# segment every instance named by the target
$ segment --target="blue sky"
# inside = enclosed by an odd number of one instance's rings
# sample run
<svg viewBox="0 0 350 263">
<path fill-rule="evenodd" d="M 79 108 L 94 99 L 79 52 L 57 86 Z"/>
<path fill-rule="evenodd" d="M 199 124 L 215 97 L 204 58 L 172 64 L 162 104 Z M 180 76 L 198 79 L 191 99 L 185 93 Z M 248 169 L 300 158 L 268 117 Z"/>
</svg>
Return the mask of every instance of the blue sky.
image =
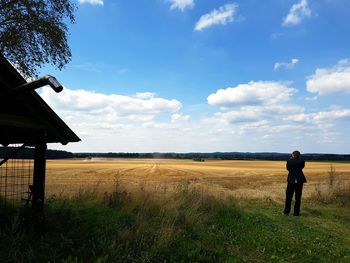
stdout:
<svg viewBox="0 0 350 263">
<path fill-rule="evenodd" d="M 168 152 L 215 151 L 270 151 L 289 152 L 295 149 L 307 152 L 349 153 L 350 89 L 350 0 L 246 0 L 242 1 L 200 0 L 79 0 L 77 4 L 76 23 L 70 26 L 70 44 L 73 55 L 72 60 L 63 71 L 58 71 L 49 66 L 42 68 L 42 74 L 54 74 L 67 88 L 60 94 L 55 94 L 46 88 L 41 91 L 41 95 L 73 129 L 82 138 L 82 142 L 63 147 L 57 145 L 53 147 L 77 152 L 86 151 Z"/>
</svg>

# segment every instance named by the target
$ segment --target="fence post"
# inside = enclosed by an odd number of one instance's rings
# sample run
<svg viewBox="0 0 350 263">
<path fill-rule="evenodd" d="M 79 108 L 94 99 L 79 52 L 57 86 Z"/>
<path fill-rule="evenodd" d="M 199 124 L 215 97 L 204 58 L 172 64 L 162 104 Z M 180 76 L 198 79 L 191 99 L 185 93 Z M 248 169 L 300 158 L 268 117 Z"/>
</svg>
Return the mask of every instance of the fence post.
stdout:
<svg viewBox="0 0 350 263">
<path fill-rule="evenodd" d="M 46 151 L 47 147 L 46 143 L 42 143 L 35 146 L 34 158 L 34 167 L 33 184 L 32 207 L 37 210 L 41 210 L 43 209 L 45 194 L 45 183 L 46 161 Z"/>
</svg>

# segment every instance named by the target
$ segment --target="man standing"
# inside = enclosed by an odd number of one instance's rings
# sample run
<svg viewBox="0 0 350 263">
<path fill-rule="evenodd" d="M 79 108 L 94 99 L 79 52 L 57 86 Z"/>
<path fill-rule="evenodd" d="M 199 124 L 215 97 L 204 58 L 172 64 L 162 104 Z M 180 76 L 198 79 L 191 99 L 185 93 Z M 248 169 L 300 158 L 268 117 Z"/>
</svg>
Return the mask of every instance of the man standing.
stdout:
<svg viewBox="0 0 350 263">
<path fill-rule="evenodd" d="M 307 182 L 302 170 L 305 166 L 305 161 L 300 158 L 300 152 L 295 150 L 289 160 L 287 160 L 286 168 L 288 171 L 286 195 L 284 214 L 289 215 L 291 208 L 291 204 L 294 193 L 295 193 L 294 216 L 299 216 L 300 214 L 301 197 L 302 195 L 303 184 Z"/>
</svg>

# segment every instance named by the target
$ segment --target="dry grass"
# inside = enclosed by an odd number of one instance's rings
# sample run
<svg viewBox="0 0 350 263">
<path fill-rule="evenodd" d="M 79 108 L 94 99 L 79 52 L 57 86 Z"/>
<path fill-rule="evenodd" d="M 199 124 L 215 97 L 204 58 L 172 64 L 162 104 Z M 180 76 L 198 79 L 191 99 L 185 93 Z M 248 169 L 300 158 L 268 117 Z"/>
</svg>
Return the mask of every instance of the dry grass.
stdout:
<svg viewBox="0 0 350 263">
<path fill-rule="evenodd" d="M 315 185 L 315 190 L 313 194 L 312 192 L 311 198 L 324 203 L 330 203 L 335 202 L 339 204 L 345 205 L 349 205 L 350 197 L 350 180 L 344 180 L 344 176 L 341 177 L 338 173 L 336 168 L 332 163 L 329 167 L 328 176 L 326 183 L 321 184 L 321 183 Z"/>
<path fill-rule="evenodd" d="M 15 218 L 10 234 L 0 231 L 0 237 L 3 241 L 0 247 L 0 257 L 5 262 L 219 262 L 331 262 L 348 262 L 350 253 L 349 244 L 349 211 L 347 207 L 332 206 L 317 202 L 306 202 L 302 218 L 287 217 L 280 215 L 284 204 L 278 201 L 284 198 L 286 174 L 284 162 L 249 161 L 217 161 L 197 162 L 178 160 L 146 160 L 101 159 L 89 161 L 81 160 L 48 161 L 47 190 L 48 194 L 64 194 L 59 196 L 47 198 L 45 216 L 48 232 L 41 238 L 33 238 L 30 232 L 16 235 L 18 224 Z M 315 186 L 332 187 L 349 182 L 350 164 L 333 164 L 332 170 L 329 163 L 308 163 L 305 172 L 308 178 L 304 193 L 309 196 L 315 193 Z M 249 197 L 265 197 L 261 200 L 225 198 L 234 195 Z"/>
<path fill-rule="evenodd" d="M 233 196 L 254 198 L 269 197 L 276 199 L 283 199 L 286 180 L 285 162 L 277 161 L 223 161 L 211 160 L 204 162 L 195 162 L 191 160 L 168 160 L 146 159 L 94 159 L 56 160 L 47 161 L 47 181 L 46 190 L 48 195 L 56 194 L 74 195 L 83 189 L 92 188 L 98 185 L 99 192 L 112 192 L 116 181 L 125 188 L 125 192 L 137 192 L 143 188 L 150 192 L 162 193 L 175 190 L 179 183 L 187 183 L 204 190 L 215 196 Z M 330 163 L 308 162 L 304 171 L 308 180 L 304 192 L 305 197 L 313 196 L 318 188 L 326 188 L 330 183 L 329 175 Z M 337 172 L 337 183 L 344 185 L 350 183 L 350 164 L 344 163 L 333 163 L 333 167 Z"/>
</svg>

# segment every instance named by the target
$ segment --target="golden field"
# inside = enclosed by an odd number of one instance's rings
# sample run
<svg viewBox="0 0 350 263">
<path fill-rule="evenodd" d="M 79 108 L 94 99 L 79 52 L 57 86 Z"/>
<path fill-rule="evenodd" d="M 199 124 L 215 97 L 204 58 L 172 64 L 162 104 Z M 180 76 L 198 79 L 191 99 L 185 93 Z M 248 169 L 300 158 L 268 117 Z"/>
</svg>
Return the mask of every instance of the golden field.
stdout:
<svg viewBox="0 0 350 263">
<path fill-rule="evenodd" d="M 284 161 L 249 161 L 227 160 L 208 160 L 204 162 L 197 162 L 189 160 L 141 159 L 91 158 L 93 159 L 47 160 L 46 192 L 48 196 L 60 194 L 71 195 L 82 189 L 89 189 L 97 187 L 98 191 L 105 192 L 112 191 L 116 183 L 131 192 L 136 190 L 143 189 L 161 191 L 170 191 L 180 183 L 189 184 L 218 196 L 234 196 L 254 198 L 259 197 L 269 197 L 283 200 L 287 174 Z M 331 165 L 335 168 L 338 184 L 347 186 L 350 182 L 350 163 L 307 162 L 304 171 L 308 181 L 304 188 L 304 197 L 312 195 L 315 191 L 315 187 L 321 188 L 326 186 L 329 178 L 328 174 Z"/>
</svg>

